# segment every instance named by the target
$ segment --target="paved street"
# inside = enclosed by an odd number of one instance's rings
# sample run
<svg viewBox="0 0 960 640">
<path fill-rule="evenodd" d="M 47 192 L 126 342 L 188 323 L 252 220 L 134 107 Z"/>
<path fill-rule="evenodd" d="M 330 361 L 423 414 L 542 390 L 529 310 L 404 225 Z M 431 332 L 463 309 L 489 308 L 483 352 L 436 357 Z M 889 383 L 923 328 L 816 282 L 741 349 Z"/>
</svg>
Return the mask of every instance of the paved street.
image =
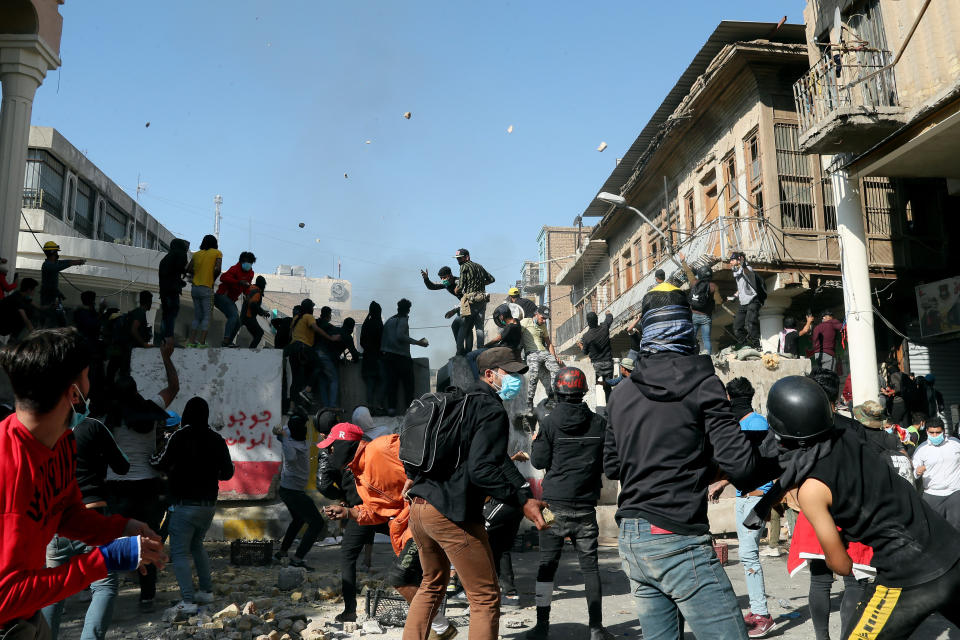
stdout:
<svg viewBox="0 0 960 640">
<path fill-rule="evenodd" d="M 779 626 L 770 636 L 798 640 L 815 640 L 807 609 L 808 574 L 804 571 L 791 580 L 786 571 L 786 557 L 763 559 L 770 610 Z M 165 633 L 171 638 L 172 629 L 161 621 L 163 608 L 179 600 L 172 572 L 168 569 L 162 575 L 158 597 L 164 603 L 149 614 L 141 614 L 136 604 L 137 590 L 132 582 L 126 582 L 117 604 L 114 627 L 109 638 L 158 638 Z M 558 576 L 550 637 L 559 640 L 579 640 L 587 638 L 586 607 L 575 554 L 569 546 L 564 554 Z M 636 621 L 632 599 L 615 548 L 601 548 L 601 570 L 604 589 L 604 616 L 607 627 L 619 638 L 642 638 Z M 225 578 L 224 571 L 230 571 L 226 544 L 208 543 L 213 559 L 215 585 L 220 592 L 240 592 L 246 600 L 272 595 L 278 605 L 290 606 L 290 594 L 274 590 L 279 567 L 231 569 L 239 575 Z M 514 564 L 522 599 L 521 610 L 504 610 L 500 631 L 505 639 L 517 637 L 535 621 L 533 593 L 537 564 L 537 552 L 514 553 Z M 338 599 L 298 604 L 295 610 L 309 618 L 331 621 L 329 637 L 350 638 L 332 623 L 333 616 L 342 609 Z M 336 584 L 334 568 L 338 566 L 338 547 L 317 547 L 308 558 L 315 566 L 332 568 L 330 572 L 318 571 L 310 575 L 324 584 Z M 960 640 L 960 631 L 953 629 L 941 618 L 933 616 L 916 631 L 914 638 L 945 640 Z M 69 601 L 60 637 L 66 640 L 78 639 L 84 605 L 75 597 Z M 726 568 L 743 608 L 748 607 L 743 571 L 736 559 L 736 541 L 731 538 L 731 559 Z M 392 555 L 388 544 L 376 544 L 372 572 L 360 582 L 370 583 L 383 575 Z M 841 584 L 837 579 L 834 589 L 831 637 L 839 638 L 839 608 Z M 450 607 L 447 612 L 461 627 L 466 625 L 465 609 Z M 230 598 L 220 597 L 206 611 L 211 615 L 230 604 Z M 401 637 L 399 629 L 389 629 L 380 637 L 389 640 Z M 187 637 L 200 629 L 188 628 L 180 631 L 176 637 Z M 245 640 L 256 637 L 248 631 L 239 635 Z M 212 638 L 231 637 L 222 633 L 207 635 Z M 686 639 L 691 640 L 695 637 L 688 631 Z M 361 595 L 360 610 L 365 601 Z"/>
</svg>

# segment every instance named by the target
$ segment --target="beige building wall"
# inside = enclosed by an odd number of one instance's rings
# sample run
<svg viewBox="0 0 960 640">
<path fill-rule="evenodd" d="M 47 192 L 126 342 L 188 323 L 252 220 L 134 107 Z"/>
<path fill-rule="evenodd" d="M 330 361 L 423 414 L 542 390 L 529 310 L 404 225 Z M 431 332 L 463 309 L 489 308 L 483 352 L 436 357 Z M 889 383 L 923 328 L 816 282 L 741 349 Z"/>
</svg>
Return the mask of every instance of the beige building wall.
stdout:
<svg viewBox="0 0 960 640">
<path fill-rule="evenodd" d="M 541 231 L 541 241 L 543 245 L 543 259 L 546 263 L 540 267 L 546 270 L 544 280 L 546 287 L 542 300 L 546 300 L 551 312 L 550 328 L 552 340 L 556 341 L 556 329 L 574 315 L 574 308 L 570 298 L 572 287 L 555 284 L 561 271 L 572 262 L 572 258 L 582 241 L 589 236 L 592 227 L 566 227 L 544 226 Z"/>
</svg>

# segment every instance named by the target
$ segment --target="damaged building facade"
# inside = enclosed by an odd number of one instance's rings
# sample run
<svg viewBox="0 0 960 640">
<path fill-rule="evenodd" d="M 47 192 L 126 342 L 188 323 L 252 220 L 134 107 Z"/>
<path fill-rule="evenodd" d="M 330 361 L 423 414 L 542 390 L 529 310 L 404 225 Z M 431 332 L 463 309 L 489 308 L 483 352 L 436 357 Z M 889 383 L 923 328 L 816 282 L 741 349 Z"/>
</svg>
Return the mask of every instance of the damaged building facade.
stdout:
<svg viewBox="0 0 960 640">
<path fill-rule="evenodd" d="M 736 289 L 724 257 L 741 250 L 766 283 L 769 296 L 759 316 L 764 348 L 774 350 L 786 315 L 797 318 L 801 327 L 806 314 L 830 309 L 840 318 L 845 305 L 841 276 L 841 246 L 834 195 L 822 156 L 802 145 L 805 129 L 794 96 L 794 85 L 810 72 L 807 32 L 803 25 L 724 22 L 713 32 L 599 191 L 620 195 L 642 212 L 669 238 L 669 244 L 636 213 L 593 199 L 582 213 L 582 219 L 599 219 L 566 268 L 557 277 L 557 284 L 571 287 L 570 300 L 575 313 L 556 328 L 557 344 L 564 354 L 574 354 L 589 311 L 614 315 L 611 336 L 615 355 L 630 348 L 626 329 L 639 313 L 642 296 L 654 282 L 654 271 L 662 267 L 671 281 L 681 285 L 685 277 L 671 255 L 683 255 L 691 266 L 712 265 L 722 295 L 732 295 Z M 945 266 L 946 254 L 935 240 L 943 231 L 941 216 L 920 230 L 929 248 L 922 253 L 906 250 L 902 232 L 909 221 L 900 202 L 909 201 L 912 186 L 881 175 L 858 176 L 858 188 L 865 196 L 859 208 L 866 231 L 870 285 L 879 290 L 905 274 Z M 713 340 L 716 349 L 733 344 L 732 322 L 737 303 L 728 303 L 714 313 Z M 841 366 L 847 367 L 846 343 L 838 344 Z M 882 331 L 880 351 L 896 342 Z"/>
</svg>

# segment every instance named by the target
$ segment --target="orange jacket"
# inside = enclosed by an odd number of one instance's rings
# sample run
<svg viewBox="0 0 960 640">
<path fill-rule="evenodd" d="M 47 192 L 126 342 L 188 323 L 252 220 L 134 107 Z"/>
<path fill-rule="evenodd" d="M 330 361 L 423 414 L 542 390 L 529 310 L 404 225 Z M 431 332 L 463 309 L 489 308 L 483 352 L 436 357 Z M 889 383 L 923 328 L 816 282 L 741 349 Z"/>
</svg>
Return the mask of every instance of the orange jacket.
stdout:
<svg viewBox="0 0 960 640">
<path fill-rule="evenodd" d="M 413 536 L 408 529 L 409 513 L 409 505 L 401 496 L 406 479 L 404 468 L 399 458 L 399 436 L 395 434 L 381 436 L 371 441 L 361 441 L 356 454 L 349 466 L 355 478 L 357 491 L 363 502 L 357 508 L 356 522 L 361 525 L 371 525 L 389 522 L 390 536 L 394 551 L 398 556 L 406 543 Z"/>
</svg>

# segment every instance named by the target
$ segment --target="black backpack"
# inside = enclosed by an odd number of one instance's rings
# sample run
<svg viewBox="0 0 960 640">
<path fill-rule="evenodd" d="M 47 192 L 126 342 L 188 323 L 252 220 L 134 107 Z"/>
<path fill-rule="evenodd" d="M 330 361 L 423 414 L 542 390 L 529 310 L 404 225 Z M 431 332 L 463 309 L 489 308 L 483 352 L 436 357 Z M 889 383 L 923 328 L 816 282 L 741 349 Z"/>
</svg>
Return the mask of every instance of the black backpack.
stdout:
<svg viewBox="0 0 960 640">
<path fill-rule="evenodd" d="M 751 269 L 754 276 L 756 294 L 756 298 L 760 305 L 764 305 L 768 295 L 767 292 L 764 279 Z"/>
<path fill-rule="evenodd" d="M 711 280 L 698 280 L 689 291 L 688 296 L 691 309 L 708 315 L 712 314 L 715 304 L 710 288 Z"/>
<path fill-rule="evenodd" d="M 406 466 L 411 467 L 424 474 L 436 476 L 451 472 L 460 466 L 466 448 L 463 440 L 462 427 L 470 396 L 480 394 L 466 394 L 458 387 L 449 387 L 446 391 L 426 394 L 413 401 L 404 416 L 399 432 L 400 445 L 399 458 Z"/>
</svg>

